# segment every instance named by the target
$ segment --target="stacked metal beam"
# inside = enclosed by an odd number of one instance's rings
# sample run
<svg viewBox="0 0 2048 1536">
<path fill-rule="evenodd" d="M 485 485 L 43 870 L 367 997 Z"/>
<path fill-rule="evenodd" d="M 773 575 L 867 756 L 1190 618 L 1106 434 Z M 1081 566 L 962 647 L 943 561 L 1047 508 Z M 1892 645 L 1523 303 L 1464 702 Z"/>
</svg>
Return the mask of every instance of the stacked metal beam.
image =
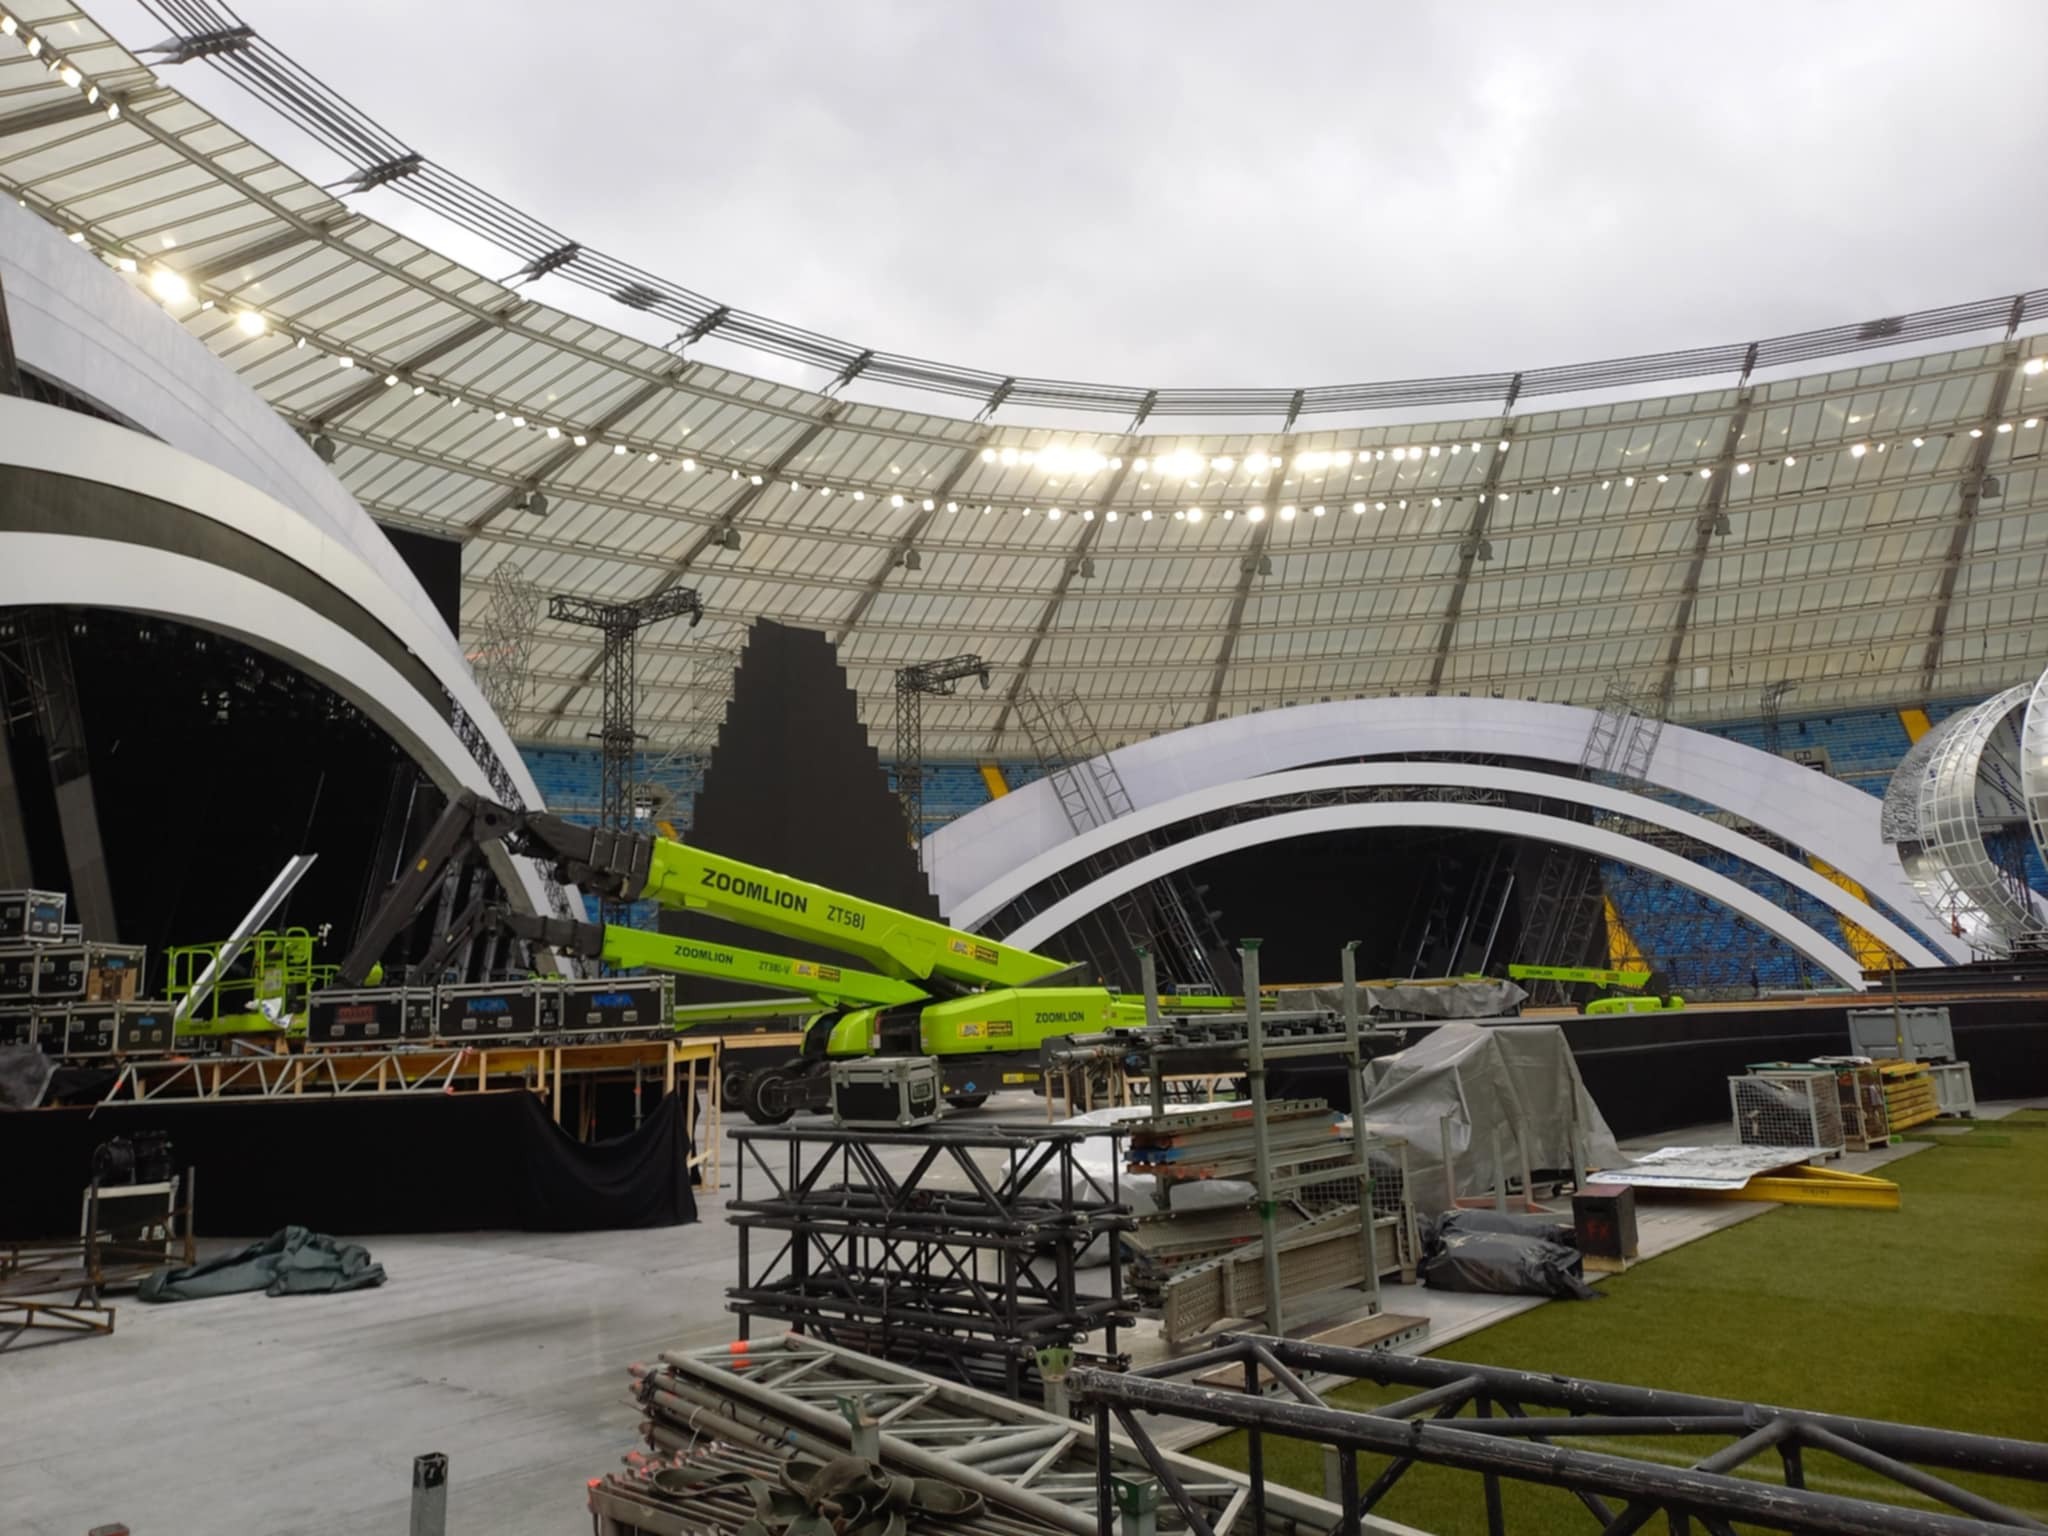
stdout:
<svg viewBox="0 0 2048 1536">
<path fill-rule="evenodd" d="M 1290 1536 L 1333 1529 L 1342 1513 L 1336 1506 L 1275 1483 L 1253 1490 L 1241 1476 L 1169 1450 L 1140 1451 L 1121 1437 L 1099 1445 L 1090 1424 L 811 1338 L 792 1334 L 778 1339 L 664 1354 L 652 1369 L 636 1369 L 634 1393 L 653 1465 L 703 1455 L 710 1446 L 750 1467 L 761 1457 L 865 1455 L 893 1473 L 939 1479 L 982 1496 L 985 1509 L 968 1521 L 943 1527 L 949 1536 L 1094 1536 L 1111 1529 L 1113 1481 L 1141 1494 L 1171 1487 L 1199 1513 L 1190 1521 L 1177 1504 L 1160 1498 L 1150 1526 L 1163 1536 Z M 712 1536 L 732 1529 L 709 1506 L 693 1513 L 664 1511 L 681 1524 L 598 1524 L 599 1536 L 627 1536 L 644 1530 L 666 1536 Z M 640 1463 L 627 1473 L 593 1485 L 593 1502 L 618 1511 L 655 1502 L 644 1489 L 650 1464 Z M 1368 1519 L 1366 1531 L 1391 1529 Z"/>
<path fill-rule="evenodd" d="M 1246 1177 L 1253 1172 L 1255 1126 L 1251 1104 L 1240 1103 L 1173 1110 L 1132 1125 L 1127 1163 L 1129 1172 L 1151 1174 L 1164 1186 L 1173 1182 Z M 1350 1132 L 1336 1125 L 1326 1101 L 1318 1098 L 1270 1101 L 1264 1118 L 1265 1136 L 1276 1167 L 1284 1165 L 1298 1172 L 1324 1163 L 1353 1161 Z"/>
</svg>

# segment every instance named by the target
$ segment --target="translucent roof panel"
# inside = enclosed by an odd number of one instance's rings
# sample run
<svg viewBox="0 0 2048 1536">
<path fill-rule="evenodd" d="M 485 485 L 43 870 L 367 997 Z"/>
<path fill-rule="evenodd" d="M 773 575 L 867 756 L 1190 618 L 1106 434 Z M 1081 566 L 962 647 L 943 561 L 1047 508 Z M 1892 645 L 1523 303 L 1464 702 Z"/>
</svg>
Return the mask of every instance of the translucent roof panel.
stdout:
<svg viewBox="0 0 2048 1536">
<path fill-rule="evenodd" d="M 1595 703 L 1614 680 L 1662 697 L 1681 721 L 1756 714 L 1767 684 L 1794 681 L 1802 709 L 1983 693 L 2032 677 L 2048 653 L 2048 486 L 2040 472 L 2048 402 L 2039 294 L 1741 347 L 1578 370 L 1299 392 L 1211 391 L 1224 433 L 1183 430 L 1198 402 L 1099 388 L 1080 430 L 1043 424 L 1061 400 L 1051 384 L 923 364 L 876 351 L 874 367 L 914 381 L 942 410 L 903 410 L 845 388 L 803 389 L 706 360 L 684 325 L 667 348 L 549 306 L 515 260 L 489 276 L 378 223 L 180 95 L 73 9 L 37 0 L 0 44 L 0 184 L 149 294 L 301 431 L 376 518 L 463 544 L 465 640 L 484 632 L 494 581 L 620 601 L 682 584 L 699 590 L 707 617 L 643 636 L 643 718 L 659 745 L 689 737 L 754 617 L 806 625 L 830 635 L 885 748 L 897 667 L 971 650 L 990 661 L 994 686 L 934 701 L 924 720 L 929 755 L 1023 755 L 1017 691 L 1078 694 L 1110 743 L 1211 718 L 1327 698 L 1437 692 Z M 542 621 L 531 642 L 529 690 L 507 724 L 524 739 L 582 743 L 600 717 L 594 632 Z M 1418 424 L 1371 419 L 1412 394 L 1443 418 Z M 777 357 L 844 344 L 763 330 Z M 1691 370 L 1688 393 L 1642 394 Z"/>
</svg>

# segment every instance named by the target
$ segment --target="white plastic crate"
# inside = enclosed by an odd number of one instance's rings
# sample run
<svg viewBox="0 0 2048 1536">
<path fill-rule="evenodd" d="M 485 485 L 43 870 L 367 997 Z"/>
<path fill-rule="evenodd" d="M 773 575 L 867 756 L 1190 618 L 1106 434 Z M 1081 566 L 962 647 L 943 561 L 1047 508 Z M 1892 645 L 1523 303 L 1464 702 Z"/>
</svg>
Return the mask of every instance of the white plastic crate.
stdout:
<svg viewBox="0 0 2048 1536">
<path fill-rule="evenodd" d="M 1967 1062 L 1932 1063 L 1930 1072 L 1935 1088 L 1941 1116 L 1975 1117 L 1976 1103 L 1970 1067 Z"/>
<path fill-rule="evenodd" d="M 1843 1151 L 1843 1128 L 1834 1073 L 1821 1071 L 1767 1070 L 1729 1078 L 1734 1127 L 1739 1144 Z"/>
</svg>

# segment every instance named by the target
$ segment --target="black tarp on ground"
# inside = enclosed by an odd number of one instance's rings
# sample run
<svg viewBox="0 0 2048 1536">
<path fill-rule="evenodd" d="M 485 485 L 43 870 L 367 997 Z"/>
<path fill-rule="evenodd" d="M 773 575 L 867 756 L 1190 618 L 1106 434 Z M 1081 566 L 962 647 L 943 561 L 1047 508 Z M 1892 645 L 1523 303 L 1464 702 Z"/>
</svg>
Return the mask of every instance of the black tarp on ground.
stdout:
<svg viewBox="0 0 2048 1536">
<path fill-rule="evenodd" d="M 190 1266 L 161 1268 L 144 1277 L 137 1290 L 138 1301 L 166 1303 L 261 1291 L 270 1296 L 337 1293 L 382 1285 L 387 1275 L 364 1247 L 292 1225 L 254 1244 Z"/>
<path fill-rule="evenodd" d="M 292 1224 L 340 1235 L 496 1230 L 575 1231 L 678 1225 L 696 1220 L 681 1098 L 660 1099 L 638 1130 L 610 1141 L 579 1145 L 554 1124 L 542 1099 L 524 1091 L 301 1102 L 162 1103 L 0 1114 L 0 1240 L 76 1235 L 92 1148 L 113 1137 L 160 1129 L 170 1137 L 177 1167 L 196 1169 L 196 1227 L 201 1236 L 263 1234 Z"/>
</svg>

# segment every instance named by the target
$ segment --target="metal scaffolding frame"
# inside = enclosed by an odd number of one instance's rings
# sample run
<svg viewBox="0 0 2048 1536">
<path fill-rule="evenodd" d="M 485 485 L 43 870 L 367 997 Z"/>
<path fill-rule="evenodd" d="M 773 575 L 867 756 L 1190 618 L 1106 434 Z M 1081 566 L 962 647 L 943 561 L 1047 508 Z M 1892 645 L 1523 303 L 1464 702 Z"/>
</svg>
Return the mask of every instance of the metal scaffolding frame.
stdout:
<svg viewBox="0 0 2048 1536">
<path fill-rule="evenodd" d="M 1086 1294 L 1076 1282 L 1082 1253 L 1132 1227 L 1113 1172 L 1105 1185 L 1075 1155 L 1098 1130 L 935 1127 L 910 1131 L 777 1127 L 745 1127 L 734 1132 L 740 1170 L 726 1217 L 738 1230 L 738 1277 L 727 1298 L 746 1340 L 755 1319 L 774 1319 L 813 1335 L 1017 1395 L 1039 1384 L 1038 1351 L 1071 1348 L 1100 1330 L 1104 1352 L 1115 1355 L 1118 1329 L 1134 1322 L 1122 1295 L 1120 1263 L 1106 1265 L 1107 1294 Z"/>
<path fill-rule="evenodd" d="M 1878 1421 L 1663 1390 L 1255 1335 L 1237 1335 L 1207 1351 L 1129 1374 L 1079 1366 L 1066 1379 L 1071 1402 L 1092 1411 L 1096 1446 L 1107 1447 L 1114 1421 L 1149 1460 L 1160 1454 L 1142 1415 L 1161 1414 L 1249 1431 L 1250 1498 L 1260 1525 L 1274 1491 L 1264 1474 L 1264 1438 L 1269 1432 L 1320 1442 L 1335 1461 L 1341 1536 L 1356 1536 L 1373 1507 L 1419 1462 L 1477 1473 L 1488 1536 L 1505 1532 L 1500 1482 L 1504 1477 L 1568 1489 L 1607 1536 L 1627 1536 L 1662 1514 L 1675 1534 L 1697 1522 L 1712 1536 L 1732 1536 L 1737 1521 L 1745 1528 L 1842 1536 L 1989 1536 L 2018 1529 L 2041 1530 L 2041 1522 L 1937 1475 L 1930 1468 L 2048 1483 L 2048 1444 Z M 1806 1484 L 1808 1453 L 1834 1456 L 1944 1510 L 1818 1492 Z M 1560 1440 L 1727 1436 L 1729 1444 L 1686 1467 L 1636 1454 L 1572 1449 Z M 1368 1412 L 1331 1407 L 1302 1378 L 1320 1373 L 1415 1390 Z M 1106 1451 L 1098 1456 L 1096 1533 L 1115 1536 L 1114 1461 Z M 1201 1507 L 1161 1471 L 1161 1488 L 1194 1530 L 1204 1529 Z M 1173 1379 L 1240 1366 L 1244 1390 L 1222 1390 Z M 1782 1485 L 1735 1474 L 1738 1468 L 1773 1454 L 1782 1468 Z M 1371 1484 L 1360 1490 L 1360 1452 L 1389 1458 Z M 1261 1376 L 1279 1383 L 1283 1399 L 1261 1396 Z"/>
<path fill-rule="evenodd" d="M 499 720 L 509 725 L 525 706 L 531 685 L 531 652 L 541 613 L 541 593 L 516 564 L 508 560 L 495 567 L 485 582 L 486 593 L 477 646 L 468 655 L 477 685 Z"/>
<path fill-rule="evenodd" d="M 1104 977 L 1119 976 L 1129 985 L 1128 957 L 1143 951 L 1155 955 L 1173 981 L 1209 993 L 1236 992 L 1239 982 L 1231 953 L 1207 904 L 1205 890 L 1188 871 L 1177 871 L 1117 897 L 1109 906 L 1110 924 L 1083 925 L 1083 940 Z M 1079 835 L 1128 815 L 1135 806 L 1084 703 L 1074 695 L 1051 697 L 1023 687 L 1015 697 L 1017 717 L 1073 831 Z M 1062 873 L 1051 882 L 1065 893 L 1163 845 L 1149 832 Z"/>
<path fill-rule="evenodd" d="M 1581 966 L 1588 963 L 1587 955 L 1604 916 L 1604 891 L 1598 859 L 1578 848 L 1552 843 L 1544 849 L 1531 904 L 1525 913 L 1523 954 L 1529 963 L 1550 966 Z M 1657 694 L 1640 695 L 1619 682 L 1609 682 L 1588 733 L 1579 764 L 1579 777 L 1629 791 L 1642 790 L 1664 726 L 1664 703 Z M 1571 983 L 1544 981 L 1532 990 L 1533 1001 L 1568 1002 Z"/>
</svg>

